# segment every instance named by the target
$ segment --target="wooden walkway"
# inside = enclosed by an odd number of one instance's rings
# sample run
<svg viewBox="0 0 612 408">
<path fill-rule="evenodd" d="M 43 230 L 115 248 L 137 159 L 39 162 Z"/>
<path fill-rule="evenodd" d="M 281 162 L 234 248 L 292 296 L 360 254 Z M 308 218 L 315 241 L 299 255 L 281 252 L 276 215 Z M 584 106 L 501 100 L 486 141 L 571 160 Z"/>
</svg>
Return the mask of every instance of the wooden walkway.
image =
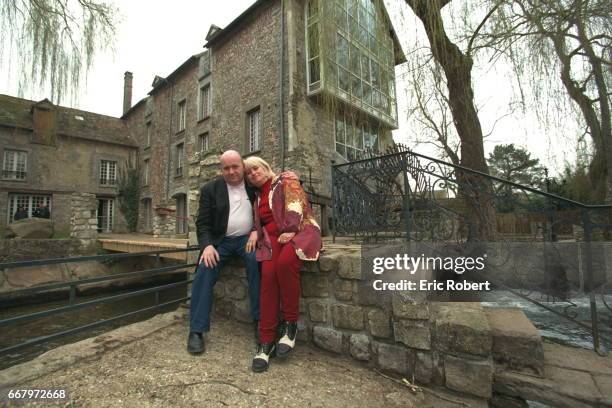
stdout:
<svg viewBox="0 0 612 408">
<path fill-rule="evenodd" d="M 189 244 L 188 239 L 168 238 L 155 238 L 150 235 L 144 234 L 99 234 L 98 239 L 103 249 L 116 252 L 133 253 L 161 250 L 188 248 Z M 187 261 L 189 253 L 185 252 L 177 252 L 175 253 L 161 253 L 160 257 L 176 260 Z"/>
</svg>

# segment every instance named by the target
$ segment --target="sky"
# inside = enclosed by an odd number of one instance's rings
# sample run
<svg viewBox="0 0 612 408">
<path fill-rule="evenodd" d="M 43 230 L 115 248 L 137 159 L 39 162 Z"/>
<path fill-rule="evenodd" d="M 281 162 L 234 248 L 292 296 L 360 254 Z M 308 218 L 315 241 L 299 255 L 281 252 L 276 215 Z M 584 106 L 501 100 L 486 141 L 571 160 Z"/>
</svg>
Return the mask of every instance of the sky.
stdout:
<svg viewBox="0 0 612 408">
<path fill-rule="evenodd" d="M 175 0 L 171 3 L 166 0 L 114 0 L 115 5 L 120 9 L 120 22 L 117 33 L 114 53 L 108 52 L 98 55 L 76 102 L 71 106 L 84 110 L 119 117 L 122 111 L 124 71 L 133 72 L 133 105 L 148 95 L 154 75 L 167 76 L 192 55 L 202 52 L 206 34 L 212 23 L 223 28 L 252 4 L 254 0 L 211 1 Z M 473 73 L 476 99 L 484 133 L 494 130 L 485 140 L 485 154 L 489 154 L 497 143 L 513 143 L 526 148 L 550 168 L 552 175 L 562 169 L 565 159 L 573 163 L 575 156 L 575 125 L 570 121 L 557 127 L 567 129 L 564 135 L 542 128 L 533 114 L 516 114 L 508 116 L 508 104 L 514 92 L 507 80 L 509 73 L 504 67 L 493 69 L 486 64 L 476 66 Z M 416 131 L 407 114 L 407 95 L 412 91 L 406 82 L 403 67 L 396 67 L 399 130 L 394 131 L 394 140 L 408 144 L 414 151 L 435 156 L 437 152 L 427 144 L 414 145 Z M 421 26 L 402 0 L 385 0 L 399 38 L 406 53 L 414 47 L 416 39 L 424 35 Z M 0 64 L 0 94 L 18 95 L 15 75 L 7 72 L 7 64 Z M 41 89 L 24 94 L 25 99 L 40 100 L 50 95 Z"/>
</svg>

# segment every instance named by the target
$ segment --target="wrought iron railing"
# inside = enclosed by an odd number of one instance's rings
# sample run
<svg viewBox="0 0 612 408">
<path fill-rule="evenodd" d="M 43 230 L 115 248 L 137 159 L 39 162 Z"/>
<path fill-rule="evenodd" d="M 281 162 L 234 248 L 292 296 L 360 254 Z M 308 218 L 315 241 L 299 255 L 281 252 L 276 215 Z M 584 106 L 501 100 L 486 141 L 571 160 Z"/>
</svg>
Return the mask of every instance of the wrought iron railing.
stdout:
<svg viewBox="0 0 612 408">
<path fill-rule="evenodd" d="M 612 338 L 611 278 L 612 264 L 612 225 L 612 205 L 588 205 L 567 199 L 530 186 L 522 185 L 454 164 L 413 152 L 400 145 L 395 145 L 383 155 L 370 155 L 360 160 L 334 166 L 332 171 L 333 227 L 334 240 L 337 236 L 351 236 L 364 244 L 384 241 L 411 242 L 445 248 L 457 248 L 477 244 L 498 255 L 490 261 L 493 283 L 545 309 L 562 316 L 591 333 L 595 350 L 602 351 L 600 327 L 603 323 Z M 590 312 L 589 322 L 585 322 L 576 316 L 576 298 L 588 296 Z M 574 263 L 560 262 L 570 254 L 577 254 Z M 550 299 L 561 307 L 550 307 Z M 599 309 L 607 313 L 603 317 L 598 314 Z M 542 259 L 537 264 L 528 260 Z"/>
<path fill-rule="evenodd" d="M 165 308 L 188 300 L 191 296 L 186 296 L 166 302 L 160 302 L 160 292 L 190 284 L 194 279 L 188 279 L 158 286 L 135 290 L 125 293 L 111 295 L 77 303 L 77 288 L 96 283 L 139 277 L 150 277 L 173 271 L 194 267 L 196 264 L 183 263 L 176 265 L 164 266 L 142 270 L 89 278 L 36 286 L 11 292 L 11 296 L 30 296 L 38 293 L 59 290 L 66 288 L 68 293 L 68 305 L 27 314 L 20 315 L 0 320 L 0 332 L 6 327 L 47 317 L 82 309 L 89 308 L 96 305 L 115 302 L 147 294 L 154 294 L 154 306 L 142 308 L 91 323 L 67 329 L 51 334 L 29 339 L 23 342 L 0 348 L 0 356 L 33 346 L 45 343 L 55 339 L 93 329 L 132 316 Z M 32 260 L 0 263 L 0 270 L 26 267 L 95 261 L 115 261 L 127 258 L 143 256 L 156 256 L 159 261 L 161 254 L 194 251 L 198 250 L 197 245 L 185 248 L 161 250 L 133 253 L 121 253 L 51 259 Z"/>
</svg>

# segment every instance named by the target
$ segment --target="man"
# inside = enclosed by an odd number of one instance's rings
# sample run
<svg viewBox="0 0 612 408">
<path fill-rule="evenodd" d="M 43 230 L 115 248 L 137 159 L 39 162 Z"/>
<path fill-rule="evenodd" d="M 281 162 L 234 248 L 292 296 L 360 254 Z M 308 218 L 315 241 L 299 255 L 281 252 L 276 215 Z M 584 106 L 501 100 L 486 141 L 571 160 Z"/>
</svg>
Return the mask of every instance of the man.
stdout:
<svg viewBox="0 0 612 408">
<path fill-rule="evenodd" d="M 201 188 L 196 228 L 201 255 L 192 287 L 190 321 L 190 330 L 187 349 L 190 354 L 198 354 L 204 351 L 204 333 L 210 330 L 210 316 L 213 300 L 213 289 L 223 265 L 233 254 L 242 258 L 246 268 L 251 315 L 255 322 L 256 330 L 259 319 L 259 303 L 260 273 L 254 250 L 258 235 L 253 229 L 252 206 L 255 196 L 253 189 L 245 185 L 243 159 L 237 151 L 227 150 L 220 158 L 222 176 L 207 183 Z"/>
</svg>

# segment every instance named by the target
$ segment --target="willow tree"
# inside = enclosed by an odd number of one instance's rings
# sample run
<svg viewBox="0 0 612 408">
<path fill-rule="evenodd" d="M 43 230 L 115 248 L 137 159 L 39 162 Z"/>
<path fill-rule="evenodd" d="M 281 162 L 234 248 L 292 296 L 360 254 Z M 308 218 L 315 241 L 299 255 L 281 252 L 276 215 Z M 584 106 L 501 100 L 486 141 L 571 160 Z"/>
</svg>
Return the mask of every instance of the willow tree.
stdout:
<svg viewBox="0 0 612 408">
<path fill-rule="evenodd" d="M 501 57 L 512 65 L 517 75 L 517 82 L 526 95 L 532 96 L 532 102 L 543 120 L 554 119 L 571 111 L 577 113 L 577 119 L 590 137 L 593 150 L 593 158 L 589 166 L 589 179 L 593 193 L 592 200 L 599 202 L 612 202 L 612 145 L 610 99 L 610 87 L 612 64 L 612 8 L 609 0 L 485 0 L 476 4 L 481 7 L 496 7 L 488 25 L 478 31 L 475 41 L 476 47 L 488 51 L 493 59 Z M 467 26 L 465 36 L 471 36 L 474 30 Z M 545 106 L 552 106 L 554 110 L 551 115 Z M 567 101 L 571 101 L 574 106 L 568 106 Z"/>
<path fill-rule="evenodd" d="M 50 89 L 51 99 L 58 104 L 67 94 L 74 100 L 79 86 L 91 68 L 95 57 L 99 52 L 112 47 L 114 41 L 117 11 L 109 4 L 99 0 L 1 0 L 0 5 L 0 24 L 2 28 L 2 36 L 0 40 L 0 68 L 9 72 L 18 72 L 19 90 L 20 94 L 37 87 Z"/>
</svg>

